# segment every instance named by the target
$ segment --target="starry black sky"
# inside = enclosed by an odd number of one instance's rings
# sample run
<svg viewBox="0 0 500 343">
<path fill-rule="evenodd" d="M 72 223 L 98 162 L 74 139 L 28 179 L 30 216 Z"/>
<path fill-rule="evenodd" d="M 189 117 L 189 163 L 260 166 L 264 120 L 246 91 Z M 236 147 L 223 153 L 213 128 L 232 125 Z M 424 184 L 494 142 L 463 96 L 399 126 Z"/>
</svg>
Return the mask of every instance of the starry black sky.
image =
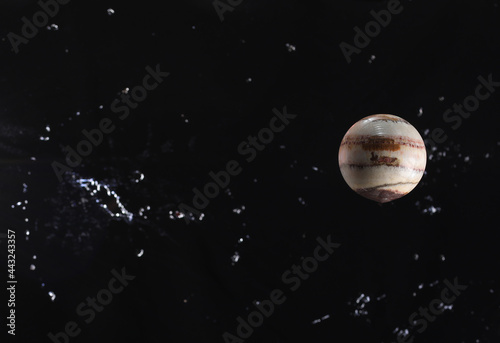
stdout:
<svg viewBox="0 0 500 343">
<path fill-rule="evenodd" d="M 3 318 L 1 331 L 7 342 L 95 342 L 238 342 L 238 326 L 256 311 L 255 301 L 282 300 L 244 342 L 396 342 L 413 339 L 417 342 L 497 342 L 500 338 L 500 311 L 497 232 L 500 86 L 499 3 L 495 0 L 461 1 L 358 1 L 200 1 L 68 1 L 29 38 L 23 37 L 23 24 L 43 9 L 35 0 L 4 0 L 0 5 L 0 195 L 1 234 L 16 232 L 16 336 L 9 335 Z M 336 157 L 343 134 L 359 119 L 375 113 L 393 113 L 411 122 L 426 141 L 428 157 L 426 175 L 411 194 L 383 206 L 356 195 L 343 181 Z M 226 170 L 229 161 L 237 162 L 240 170 L 198 214 L 183 216 L 179 204 L 193 205 L 193 196 L 212 180 L 209 174 Z M 87 133 L 101 127 L 103 120 L 114 127 L 73 167 L 57 177 L 53 163 L 64 165 L 68 147 L 76 149 Z M 294 288 L 282 276 L 305 261 L 328 236 L 338 247 Z M 295 117 L 250 159 L 237 148 L 270 125 L 271 118 L 285 111 Z M 397 8 L 389 23 L 347 58 L 340 47 L 343 42 L 355 47 L 356 27 L 364 33 L 366 24 L 388 8 Z M 459 284 L 465 289 L 431 321 L 421 313 L 451 285 Z M 142 95 L 136 87 L 142 85 L 147 82 L 157 85 L 129 107 L 129 114 L 123 120 L 111 104 Z M 7 281 L 8 238 L 0 236 L 3 283 Z M 489 82 L 488 97 L 473 104 L 478 85 Z M 2 293 L 1 318 L 9 316 L 7 289 Z M 474 108 L 461 114 L 456 108 L 468 101 Z"/>
</svg>

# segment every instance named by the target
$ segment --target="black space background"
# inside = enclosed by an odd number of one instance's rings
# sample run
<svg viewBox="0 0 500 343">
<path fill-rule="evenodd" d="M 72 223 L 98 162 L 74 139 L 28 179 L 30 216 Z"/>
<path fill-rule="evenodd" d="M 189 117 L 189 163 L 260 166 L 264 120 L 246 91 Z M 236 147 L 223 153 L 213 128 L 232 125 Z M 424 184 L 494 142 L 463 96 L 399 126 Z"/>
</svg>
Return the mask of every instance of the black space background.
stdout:
<svg viewBox="0 0 500 343">
<path fill-rule="evenodd" d="M 76 321 L 83 332 L 70 342 L 224 342 L 222 334 L 227 331 L 235 334 L 238 316 L 246 317 L 254 309 L 251 301 L 266 299 L 274 288 L 287 289 L 281 280 L 282 273 L 315 250 L 316 238 L 330 235 L 342 246 L 295 292 L 286 291 L 287 299 L 247 342 L 395 342 L 397 330 L 409 329 L 408 317 L 440 294 L 445 279 L 457 279 L 470 287 L 423 332 L 415 334 L 415 342 L 500 342 L 500 301 L 498 231 L 499 92 L 495 92 L 455 131 L 442 118 L 444 111 L 473 93 L 480 75 L 500 81 L 499 54 L 500 14 L 499 1 L 402 1 L 404 10 L 348 65 L 338 46 L 342 41 L 353 44 L 354 28 L 371 21 L 370 10 L 386 9 L 386 1 L 280 1 L 246 0 L 220 22 L 210 0 L 155 1 L 70 1 L 50 22 L 58 25 L 58 31 L 43 29 L 15 55 L 6 37 L 9 32 L 21 33 L 22 16 L 30 17 L 40 9 L 35 1 L 3 0 L 0 5 L 1 62 L 0 67 L 0 216 L 2 232 L 16 230 L 17 323 L 15 342 L 50 342 L 46 334 L 62 331 L 67 321 Z M 406 197 L 381 206 L 355 194 L 344 182 L 337 165 L 338 146 L 346 130 L 361 117 L 377 113 L 392 113 L 409 120 L 426 139 L 433 128 L 442 128 L 449 138 L 434 151 L 428 150 L 427 173 L 418 187 Z M 201 188 L 209 179 L 208 172 L 221 170 L 230 159 L 244 160 L 236 151 L 239 143 L 268 125 L 273 109 L 285 107 L 298 117 L 251 163 L 242 163 L 243 173 L 231 180 L 229 190 L 211 201 L 201 222 L 186 225 L 183 219 L 173 219 L 168 215 L 180 202 L 191 203 L 193 187 Z M 64 161 L 63 146 L 74 146 L 83 138 L 80 130 L 95 128 L 103 117 L 115 118 L 117 127 L 74 172 L 75 178 L 93 178 L 117 191 L 125 207 L 137 216 L 131 223 L 112 219 L 95 203 L 95 199 L 68 178 L 60 184 L 51 169 L 52 161 Z M 147 66 L 159 65 L 171 75 L 125 120 L 119 121 L 109 106 L 122 89 L 140 84 Z M 137 277 L 88 325 L 74 312 L 78 304 L 107 286 L 111 270 L 124 268 Z M 354 315 L 356 299 L 363 294 L 371 297 L 362 316 Z M 7 293 L 4 289 L 1 301 L 2 335 L 6 334 Z M 3 280 L 7 279 L 7 241 L 0 242 Z M 146 176 L 142 182 L 134 183 L 136 169 Z M 12 205 L 27 199 L 26 210 Z M 147 219 L 136 214 L 148 205 Z M 230 259 L 237 251 L 240 257 L 236 264 Z M 328 315 L 320 324 L 311 322 Z M 289 53 L 286 44 L 297 48 Z M 52 302 L 48 291 L 57 294 Z M 240 214 L 232 210 L 245 206 Z"/>
</svg>

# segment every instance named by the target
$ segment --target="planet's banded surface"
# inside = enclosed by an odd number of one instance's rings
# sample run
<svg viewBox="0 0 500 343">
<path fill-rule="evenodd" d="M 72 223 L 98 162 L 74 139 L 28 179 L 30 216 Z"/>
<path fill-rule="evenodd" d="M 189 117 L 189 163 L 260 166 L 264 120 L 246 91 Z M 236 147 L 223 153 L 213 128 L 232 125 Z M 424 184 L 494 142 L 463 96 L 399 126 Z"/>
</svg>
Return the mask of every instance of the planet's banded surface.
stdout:
<svg viewBox="0 0 500 343">
<path fill-rule="evenodd" d="M 347 184 L 356 192 L 366 198 L 382 203 L 388 202 L 399 198 L 407 194 L 416 187 L 424 174 L 427 156 L 424 142 L 418 131 L 407 121 L 397 116 L 386 114 L 377 114 L 361 119 L 348 130 L 341 143 L 339 151 L 339 164 L 342 175 Z"/>
</svg>

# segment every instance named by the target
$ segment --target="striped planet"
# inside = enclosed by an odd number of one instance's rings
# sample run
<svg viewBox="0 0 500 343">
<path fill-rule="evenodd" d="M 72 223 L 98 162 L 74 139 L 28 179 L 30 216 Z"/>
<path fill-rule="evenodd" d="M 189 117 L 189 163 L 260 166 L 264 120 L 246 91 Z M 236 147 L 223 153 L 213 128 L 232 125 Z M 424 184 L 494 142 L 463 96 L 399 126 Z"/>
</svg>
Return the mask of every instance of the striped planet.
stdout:
<svg viewBox="0 0 500 343">
<path fill-rule="evenodd" d="M 346 133 L 340 145 L 339 152 L 339 164 L 342 175 L 349 187 L 362 196 L 380 203 L 385 203 L 399 198 L 407 194 L 414 189 L 421 179 L 425 171 L 427 156 L 424 142 L 418 131 L 407 121 L 397 116 L 388 114 L 376 114 L 364 118 L 355 123 Z"/>
</svg>

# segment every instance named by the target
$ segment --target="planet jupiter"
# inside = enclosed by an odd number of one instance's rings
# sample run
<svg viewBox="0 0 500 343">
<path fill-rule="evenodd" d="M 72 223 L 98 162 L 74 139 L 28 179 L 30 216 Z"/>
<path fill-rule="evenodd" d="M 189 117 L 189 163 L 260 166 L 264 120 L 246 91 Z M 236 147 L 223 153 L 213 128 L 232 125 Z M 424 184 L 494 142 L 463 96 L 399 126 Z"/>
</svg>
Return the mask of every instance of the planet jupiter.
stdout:
<svg viewBox="0 0 500 343">
<path fill-rule="evenodd" d="M 364 118 L 355 123 L 346 133 L 341 143 L 339 151 L 339 164 L 342 175 L 349 187 L 362 196 L 380 203 L 385 203 L 399 198 L 407 194 L 414 189 L 421 179 L 424 173 L 427 159 L 425 145 L 418 131 L 407 121 L 397 116 L 388 114 L 376 114 Z"/>
</svg>

